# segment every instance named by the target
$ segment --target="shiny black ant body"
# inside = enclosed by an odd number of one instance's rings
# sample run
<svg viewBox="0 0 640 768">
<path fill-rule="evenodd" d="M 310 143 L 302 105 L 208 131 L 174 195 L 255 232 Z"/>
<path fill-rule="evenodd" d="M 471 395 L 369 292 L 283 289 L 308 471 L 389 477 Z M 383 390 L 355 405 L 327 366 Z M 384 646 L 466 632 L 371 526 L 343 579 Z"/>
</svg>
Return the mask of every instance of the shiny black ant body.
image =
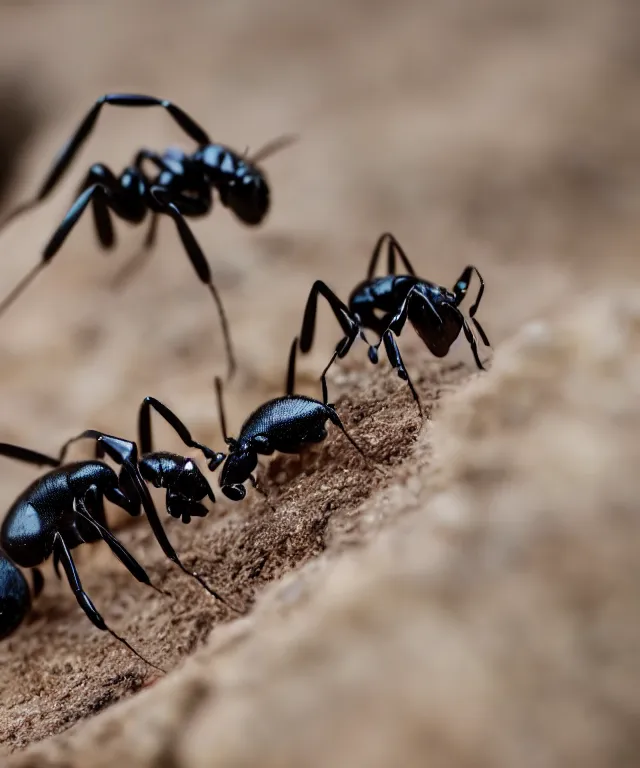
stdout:
<svg viewBox="0 0 640 768">
<path fill-rule="evenodd" d="M 22 622 L 31 609 L 32 599 L 30 590 L 27 581 L 21 571 L 0 550 L 0 640 L 12 634 Z M 41 572 L 38 568 L 32 568 L 33 580 L 33 596 L 38 597 L 44 585 L 44 579 Z"/>
<path fill-rule="evenodd" d="M 326 298 L 345 335 L 337 344 L 334 358 L 344 358 L 359 335 L 369 346 L 369 359 L 374 364 L 378 362 L 378 349 L 383 343 L 388 358 L 399 377 L 407 382 L 414 399 L 421 411 L 420 401 L 403 362 L 396 340 L 408 320 L 431 352 L 437 357 L 445 357 L 462 330 L 472 350 L 477 367 L 484 370 L 478 354 L 476 339 L 459 307 L 466 295 L 473 272 L 478 276 L 480 286 L 476 300 L 469 310 L 469 314 L 484 344 L 490 347 L 490 342 L 475 316 L 484 291 L 484 280 L 474 265 L 467 266 L 451 291 L 417 276 L 406 254 L 394 236 L 387 232 L 380 236 L 373 251 L 366 279 L 355 287 L 346 306 L 325 283 L 319 280 L 313 284 L 306 304 L 300 336 L 300 349 L 302 353 L 309 353 L 314 339 L 318 295 Z M 387 242 L 387 275 L 380 277 L 373 277 L 385 242 Z M 379 336 L 378 343 L 370 346 L 362 329 L 370 329 Z M 396 253 L 408 273 L 398 275 L 396 271 Z"/>
<path fill-rule="evenodd" d="M 192 460 L 165 452 L 152 453 L 149 407 L 154 407 L 192 447 L 202 450 L 214 469 L 225 457 L 192 440 L 185 426 L 167 407 L 152 398 L 146 398 L 140 409 L 140 428 L 146 450 L 141 457 L 134 443 L 93 430 L 87 430 L 66 442 L 57 458 L 15 445 L 0 442 L 0 455 L 39 466 L 48 466 L 52 469 L 32 483 L 13 503 L 0 530 L 0 639 L 16 629 L 29 611 L 31 603 L 30 593 L 24 577 L 16 566 L 33 569 L 36 595 L 41 590 L 43 581 L 37 567 L 51 556 L 57 573 L 61 563 L 79 604 L 96 627 L 107 631 L 145 661 L 127 642 L 108 627 L 83 589 L 70 551 L 81 544 L 103 540 L 137 580 L 154 588 L 144 569 L 109 530 L 104 510 L 104 498 L 112 502 L 133 516 L 138 516 L 143 508 L 155 537 L 166 556 L 197 581 L 212 595 L 233 610 L 237 611 L 205 582 L 197 573 L 190 571 L 183 565 L 165 533 L 145 482 L 167 489 L 168 512 L 188 523 L 194 515 L 203 516 L 208 510 L 199 502 L 207 496 L 215 503 L 215 498 L 205 478 Z M 83 439 L 95 440 L 97 460 L 65 462 L 67 451 L 72 444 Z M 106 455 L 121 466 L 120 476 L 101 459 Z"/>
<path fill-rule="evenodd" d="M 41 260 L 18 284 L 0 304 L 0 315 L 10 306 L 57 253 L 87 207 L 92 205 L 95 227 L 100 245 L 107 250 L 115 246 L 115 238 L 111 214 L 133 224 L 141 224 L 150 212 L 151 219 L 141 256 L 147 255 L 155 242 L 159 214 L 166 214 L 173 219 L 184 248 L 199 278 L 208 288 L 216 304 L 220 316 L 231 376 L 235 369 L 235 359 L 225 312 L 212 280 L 208 262 L 184 217 L 201 217 L 210 213 L 213 205 L 212 189 L 216 189 L 222 204 L 230 209 L 243 224 L 251 226 L 259 225 L 268 213 L 270 205 L 270 191 L 264 172 L 257 166 L 258 162 L 292 141 L 294 137 L 282 137 L 265 146 L 250 158 L 211 140 L 208 134 L 181 108 L 169 101 L 146 95 L 128 94 L 107 94 L 97 99 L 73 135 L 60 150 L 35 197 L 21 204 L 8 214 L 0 224 L 0 229 L 18 215 L 34 208 L 53 191 L 90 135 L 105 104 L 123 107 L 146 107 L 159 106 L 165 109 L 185 133 L 199 145 L 191 155 L 172 147 L 161 154 L 145 149 L 138 150 L 132 163 L 118 176 L 104 164 L 93 164 L 80 187 L 77 198 L 42 252 Z M 154 173 L 147 173 L 143 167 L 146 161 L 154 166 Z M 140 265 L 137 256 L 125 271 L 129 276 L 133 264 Z"/>
<path fill-rule="evenodd" d="M 83 588 L 70 551 L 81 544 L 104 540 L 114 554 L 138 581 L 154 588 L 145 570 L 109 530 L 104 510 L 104 498 L 131 513 L 135 514 L 135 503 L 120 490 L 118 477 L 112 468 L 100 461 L 85 461 L 63 464 L 63 460 L 11 444 L 0 443 L 0 455 L 38 466 L 47 466 L 53 468 L 29 485 L 12 504 L 0 528 L 0 637 L 6 637 L 16 629 L 30 610 L 31 599 L 26 580 L 16 566 L 34 569 L 35 595 L 42 589 L 43 579 L 38 567 L 52 556 L 57 571 L 60 563 L 78 603 L 92 623 L 99 629 L 108 632 L 141 659 L 160 671 L 107 625 Z M 135 445 L 95 431 L 94 436 L 113 459 L 127 468 L 136 484 L 147 489 L 138 477 L 137 466 L 130 461 L 135 455 Z M 152 517 L 155 511 L 151 500 L 143 497 L 145 508 Z"/>
<path fill-rule="evenodd" d="M 270 455 L 277 451 L 287 454 L 299 454 L 305 445 L 322 442 L 327 436 L 326 422 L 330 421 L 339 428 L 357 451 L 367 460 L 365 454 L 346 431 L 333 405 L 328 402 L 326 372 L 334 361 L 337 351 L 333 356 L 321 376 L 323 398 L 322 402 L 306 396 L 294 394 L 295 362 L 298 339 L 295 337 L 291 347 L 286 382 L 285 395 L 268 401 L 255 410 L 242 425 L 239 437 L 235 439 L 228 436 L 222 396 L 222 381 L 217 377 L 215 381 L 222 432 L 229 450 L 223 464 L 219 479 L 219 485 L 225 496 L 234 501 L 241 501 L 247 493 L 243 483 L 249 479 L 256 488 L 256 480 L 252 473 L 256 468 L 259 455 Z"/>
</svg>

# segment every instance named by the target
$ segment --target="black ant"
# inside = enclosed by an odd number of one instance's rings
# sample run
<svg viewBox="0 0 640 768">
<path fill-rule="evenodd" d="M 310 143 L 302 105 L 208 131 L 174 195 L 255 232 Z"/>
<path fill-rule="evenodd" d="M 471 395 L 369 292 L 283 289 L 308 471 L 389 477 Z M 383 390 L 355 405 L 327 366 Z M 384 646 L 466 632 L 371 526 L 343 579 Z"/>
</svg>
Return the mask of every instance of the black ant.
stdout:
<svg viewBox="0 0 640 768">
<path fill-rule="evenodd" d="M 183 565 L 165 533 L 145 481 L 167 489 L 167 501 L 171 514 L 189 522 L 191 515 L 206 515 L 206 508 L 197 502 L 206 496 L 216 501 L 206 481 L 192 460 L 166 453 L 144 453 L 141 459 L 134 443 L 93 430 L 88 430 L 65 442 L 57 458 L 15 445 L 0 442 L 0 455 L 39 466 L 48 466 L 54 468 L 32 483 L 12 505 L 0 529 L 0 637 L 6 636 L 15 630 L 29 611 L 31 602 L 26 581 L 16 566 L 34 569 L 35 594 L 41 591 L 42 577 L 36 567 L 52 556 L 56 573 L 61 563 L 79 604 L 96 627 L 107 631 L 142 659 L 147 661 L 121 637 L 108 627 L 83 589 L 70 551 L 81 544 L 103 540 L 137 580 L 154 588 L 144 569 L 109 530 L 104 511 L 105 498 L 135 517 L 143 507 L 154 535 L 165 555 L 221 602 L 236 611 L 196 573 L 189 570 Z M 65 456 L 72 443 L 87 438 L 96 440 L 96 457 L 108 456 L 122 467 L 120 477 L 105 463 L 99 459 L 65 463 Z M 160 413 L 171 412 L 152 398 L 147 398 L 141 407 L 140 423 L 149 422 L 148 445 L 151 439 L 148 407 L 157 405 Z M 225 457 L 192 440 L 192 447 L 200 448 L 210 460 L 220 463 Z M 182 423 L 171 413 L 176 423 Z"/>
<path fill-rule="evenodd" d="M 366 279 L 355 287 L 346 306 L 323 281 L 317 280 L 313 285 L 306 304 L 300 338 L 300 349 L 303 354 L 310 351 L 314 337 L 318 295 L 322 295 L 328 302 L 345 335 L 337 344 L 334 358 L 344 358 L 359 335 L 369 346 L 369 359 L 374 364 L 378 362 L 378 348 L 384 343 L 386 354 L 393 368 L 397 369 L 398 376 L 407 382 L 413 397 L 421 411 L 420 401 L 402 360 L 396 340 L 408 320 L 431 352 L 437 357 L 445 357 L 462 329 L 471 348 L 478 368 L 485 370 L 479 358 L 476 339 L 459 307 L 466 295 L 473 272 L 478 276 L 480 286 L 476 300 L 468 312 L 485 346 L 491 345 L 475 316 L 484 291 L 484 280 L 474 265 L 466 266 L 452 291 L 417 276 L 407 256 L 394 236 L 387 232 L 380 236 L 373 251 Z M 387 255 L 388 263 L 387 274 L 382 277 L 373 277 L 385 240 L 388 245 Z M 369 345 L 363 331 L 366 327 L 381 337 L 375 345 Z M 396 252 L 408 274 L 397 275 L 396 270 Z"/>
<path fill-rule="evenodd" d="M 222 382 L 218 376 L 215 381 L 222 432 L 229 449 L 220 474 L 219 485 L 225 496 L 234 501 L 241 501 L 247 493 L 243 483 L 248 480 L 257 488 L 257 482 L 253 474 L 258 462 L 258 455 L 270 455 L 277 451 L 287 454 L 299 454 L 305 445 L 322 442 L 327 436 L 326 424 L 328 420 L 341 430 L 352 445 L 367 462 L 367 457 L 345 429 L 334 405 L 329 403 L 326 379 L 326 373 L 336 358 L 336 351 L 321 376 L 323 402 L 306 396 L 294 394 L 295 362 L 298 339 L 294 338 L 291 348 L 285 388 L 286 395 L 268 401 L 255 410 L 245 421 L 241 428 L 239 437 L 235 439 L 228 436 L 222 396 Z"/>
<path fill-rule="evenodd" d="M 208 134 L 181 108 L 169 101 L 146 95 L 128 94 L 107 94 L 97 99 L 73 135 L 59 151 L 37 194 L 11 211 L 0 223 L 0 229 L 20 214 L 36 207 L 53 191 L 92 131 L 105 104 L 124 107 L 144 107 L 161 106 L 199 147 L 191 155 L 173 147 L 160 154 L 144 148 L 137 152 L 131 165 L 118 176 L 104 164 L 93 164 L 80 187 L 77 198 L 42 252 L 41 260 L 18 284 L 0 304 L 0 315 L 10 306 L 57 253 L 86 208 L 92 204 L 95 227 L 100 245 L 107 250 L 115 246 L 115 237 L 110 211 L 117 217 L 134 224 L 142 223 L 150 211 L 151 219 L 141 255 L 146 256 L 155 242 L 159 213 L 169 215 L 174 221 L 184 248 L 200 280 L 207 285 L 219 311 L 231 376 L 235 370 L 235 359 L 226 317 L 221 301 L 212 281 L 210 268 L 206 258 L 184 218 L 205 216 L 211 211 L 213 203 L 212 189 L 217 189 L 221 203 L 230 209 L 242 223 L 251 226 L 259 225 L 267 215 L 270 205 L 270 191 L 264 172 L 257 166 L 258 162 L 293 141 L 295 137 L 281 137 L 266 145 L 250 158 L 225 146 L 212 142 Z M 154 166 L 154 173 L 147 174 L 143 168 L 146 161 Z M 127 274 L 131 272 L 133 262 L 128 265 Z"/>
<path fill-rule="evenodd" d="M 137 580 L 155 589 L 144 569 L 109 530 L 104 511 L 104 498 L 131 513 L 136 514 L 135 503 L 120 490 L 117 475 L 111 467 L 101 461 L 85 461 L 63 464 L 60 459 L 11 444 L 0 443 L 0 455 L 38 466 L 49 466 L 51 470 L 33 482 L 12 504 L 0 528 L 0 637 L 6 637 L 18 627 L 31 608 L 31 597 L 24 577 L 17 567 L 34 569 L 34 592 L 37 597 L 45 581 L 37 567 L 52 556 L 56 570 L 61 563 L 70 586 L 80 606 L 97 629 L 108 632 L 138 657 L 156 669 L 163 670 L 147 660 L 107 625 L 83 588 L 70 551 L 81 544 L 104 540 L 114 554 Z M 147 489 L 137 476 L 137 466 L 130 461 L 136 449 L 131 443 L 100 433 L 94 433 L 108 454 L 127 469 L 136 483 Z M 143 497 L 146 511 L 153 517 L 152 501 Z"/>
</svg>

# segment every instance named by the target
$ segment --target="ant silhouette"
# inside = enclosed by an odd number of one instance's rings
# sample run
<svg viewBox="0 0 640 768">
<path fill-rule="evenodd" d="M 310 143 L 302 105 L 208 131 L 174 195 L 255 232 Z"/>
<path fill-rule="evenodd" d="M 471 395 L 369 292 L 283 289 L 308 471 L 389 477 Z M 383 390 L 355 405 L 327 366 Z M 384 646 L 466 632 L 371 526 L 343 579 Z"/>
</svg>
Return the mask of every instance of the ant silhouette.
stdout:
<svg viewBox="0 0 640 768">
<path fill-rule="evenodd" d="M 372 363 L 377 364 L 379 348 L 383 343 L 388 359 L 400 378 L 406 381 L 421 414 L 420 401 L 402 359 L 396 340 L 408 320 L 431 352 L 437 357 L 445 357 L 462 330 L 472 350 L 477 367 L 485 370 L 479 357 L 476 339 L 459 307 L 466 295 L 473 272 L 478 276 L 480 286 L 476 300 L 468 312 L 485 346 L 490 347 L 490 342 L 475 316 L 484 292 L 484 280 L 475 266 L 467 265 L 451 291 L 417 276 L 408 258 L 396 238 L 388 231 L 379 237 L 372 254 L 366 279 L 358 284 L 351 292 L 347 307 L 321 279 L 314 282 L 307 300 L 300 337 L 300 350 L 304 355 L 310 351 L 314 340 L 318 295 L 326 299 L 345 336 L 337 344 L 333 360 L 346 356 L 359 335 L 369 347 L 369 358 Z M 374 276 L 384 243 L 387 242 L 387 274 L 380 277 Z M 369 345 L 363 329 L 370 329 L 380 337 L 375 345 Z M 396 254 L 404 266 L 407 274 L 396 274 Z"/>
<path fill-rule="evenodd" d="M 228 436 L 223 400 L 222 381 L 216 376 L 215 382 L 222 433 L 229 450 L 222 466 L 219 482 L 223 494 L 233 501 L 243 500 L 247 492 L 243 483 L 248 480 L 259 490 L 253 472 L 258 464 L 258 455 L 271 455 L 276 451 L 287 454 L 299 454 L 304 446 L 322 442 L 327 436 L 326 422 L 330 421 L 338 427 L 358 453 L 369 463 L 366 455 L 346 430 L 333 404 L 329 403 L 326 374 L 336 358 L 336 351 L 320 377 L 322 388 L 322 401 L 303 395 L 294 394 L 296 351 L 299 340 L 295 337 L 291 346 L 285 388 L 285 395 L 269 400 L 252 412 L 242 425 L 238 438 L 232 438 Z"/>
<path fill-rule="evenodd" d="M 117 474 L 105 462 L 97 461 L 63 462 L 62 458 L 57 458 L 9 443 L 0 443 L 0 455 L 33 465 L 51 467 L 49 471 L 29 485 L 11 505 L 0 529 L 0 638 L 10 635 L 22 622 L 31 608 L 31 598 L 27 582 L 17 566 L 32 569 L 34 576 L 34 597 L 41 592 L 45 580 L 37 567 L 53 556 L 54 567 L 59 577 L 60 563 L 79 605 L 96 628 L 110 634 L 141 660 L 160 671 L 164 671 L 143 656 L 126 640 L 108 626 L 83 588 L 71 551 L 82 544 L 104 540 L 113 553 L 137 580 L 161 593 L 166 594 L 152 584 L 146 571 L 109 530 L 104 509 L 105 498 L 131 514 L 135 514 L 135 501 L 120 490 Z M 137 467 L 131 460 L 135 455 L 135 445 L 104 433 L 92 432 L 93 437 L 100 442 L 108 455 L 127 469 L 136 487 L 146 490 L 138 475 Z M 151 521 L 157 514 L 148 493 L 140 496 Z"/>
<path fill-rule="evenodd" d="M 87 207 L 91 204 L 99 245 L 108 250 L 115 246 L 115 237 L 111 214 L 132 224 L 141 224 L 150 212 L 150 224 L 142 249 L 125 268 L 116 282 L 121 285 L 146 258 L 155 242 L 159 214 L 168 215 L 174 222 L 186 253 L 200 281 L 207 286 L 216 305 L 222 327 L 228 363 L 228 377 L 234 375 L 236 364 L 226 314 L 212 279 L 210 266 L 201 248 L 186 222 L 185 217 L 202 217 L 210 213 L 213 205 L 212 189 L 217 189 L 221 204 L 230 209 L 241 222 L 248 226 L 257 226 L 265 219 L 270 207 L 270 189 L 264 173 L 256 164 L 296 140 L 296 136 L 283 136 L 269 143 L 250 157 L 213 142 L 201 126 L 181 108 L 169 101 L 151 96 L 125 93 L 104 95 L 97 99 L 74 133 L 57 154 L 39 190 L 34 197 L 16 206 L 0 223 L 0 230 L 16 217 L 38 206 L 56 187 L 93 130 L 103 107 L 107 105 L 136 108 L 162 106 L 185 133 L 199 145 L 191 155 L 177 148 L 170 148 L 160 154 L 148 149 L 138 150 L 132 163 L 119 176 L 102 163 L 92 165 L 80 186 L 77 198 L 43 250 L 40 260 L 0 303 L 0 316 L 19 297 L 41 271 L 56 255 Z M 147 173 L 144 168 L 146 162 L 153 164 L 154 173 Z"/>
</svg>

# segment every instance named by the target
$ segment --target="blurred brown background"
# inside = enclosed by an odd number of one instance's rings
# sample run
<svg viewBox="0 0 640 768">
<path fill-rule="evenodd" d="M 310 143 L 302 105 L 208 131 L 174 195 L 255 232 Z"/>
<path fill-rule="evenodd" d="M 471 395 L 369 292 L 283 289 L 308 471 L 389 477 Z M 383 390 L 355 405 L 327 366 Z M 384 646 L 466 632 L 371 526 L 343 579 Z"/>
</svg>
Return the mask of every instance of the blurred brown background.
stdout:
<svg viewBox="0 0 640 768">
<path fill-rule="evenodd" d="M 300 141 L 264 163 L 272 186 L 272 214 L 259 230 L 244 229 L 222 205 L 192 226 L 210 261 L 229 316 L 241 370 L 227 400 L 233 431 L 252 408 L 281 389 L 289 343 L 299 326 L 307 293 L 314 278 L 324 278 L 344 299 L 364 272 L 375 238 L 386 229 L 395 233 L 424 277 L 451 286 L 467 262 L 477 264 L 488 286 L 479 317 L 496 347 L 528 320 L 559 309 L 566 297 L 616 281 L 637 281 L 640 243 L 640 7 L 632 1 L 542 0 L 535 2 L 433 0 L 300 2 L 296 0 L 194 2 L 0 3 L 0 92 L 5 91 L 1 121 L 9 125 L 33 108 L 33 130 L 1 141 L 15 143 L 13 179 L 3 198 L 4 209 L 36 190 L 52 158 L 98 96 L 108 91 L 139 92 L 171 99 L 193 115 L 215 139 L 242 152 L 284 133 L 298 133 Z M 0 438 L 51 452 L 71 434 L 90 427 L 133 437 L 138 403 L 149 393 L 173 406 L 203 440 L 219 441 L 211 382 L 225 368 L 218 321 L 206 290 L 197 281 L 169 221 L 161 222 L 158 247 L 148 268 L 120 295 L 109 291 L 108 281 L 143 240 L 145 229 L 118 225 L 119 248 L 107 258 L 99 251 L 88 212 L 54 262 L 0 322 Z M 97 130 L 62 187 L 43 208 L 16 221 L 0 235 L 0 285 L 4 294 L 31 266 L 67 208 L 79 180 L 92 162 L 102 161 L 119 171 L 140 147 L 191 146 L 162 110 L 104 109 Z M 313 381 L 337 336 L 332 318 L 322 310 L 319 344 L 303 367 Z M 2 460 L 0 501 L 6 507 L 35 473 Z M 407 362 L 415 370 L 428 356 L 406 331 Z M 472 365 L 469 349 L 459 341 L 452 355 Z"/>
<path fill-rule="evenodd" d="M 625 262 L 631 279 L 637 262 L 638 148 L 638 10 L 631 2 L 444 2 L 262 3 L 235 1 L 210 3 L 11 3 L 1 5 L 0 75 L 38 108 L 37 130 L 18 152 L 19 172 L 10 189 L 13 203 L 36 190 L 54 155 L 99 94 L 110 91 L 140 92 L 170 98 L 194 115 L 216 139 L 241 151 L 284 133 L 298 133 L 301 141 L 264 163 L 273 188 L 272 215 L 258 232 L 242 228 L 222 206 L 192 227 L 208 255 L 230 317 L 241 372 L 229 406 L 236 426 L 251 406 L 280 388 L 289 341 L 298 328 L 308 288 L 315 277 L 324 278 L 343 298 L 362 275 L 377 235 L 388 228 L 398 236 L 423 276 L 451 285 L 467 262 L 478 264 L 488 285 L 481 316 L 495 345 L 523 322 L 577 290 L 580 283 L 606 277 L 614 259 Z M 52 450 L 71 432 L 90 426 L 124 434 L 131 431 L 138 402 L 149 393 L 167 401 L 205 436 L 216 429 L 210 379 L 224 369 L 217 317 L 180 247 L 172 223 L 163 221 L 154 261 L 122 294 L 113 295 L 107 282 L 142 241 L 145 229 L 118 226 L 119 248 L 108 258 L 98 250 L 89 215 L 78 226 L 55 261 L 2 320 L 0 431 L 4 438 Z M 163 111 L 107 109 L 64 185 L 39 211 L 27 215 L 2 233 L 0 282 L 7 291 L 38 258 L 40 250 L 61 219 L 85 170 L 96 160 L 121 170 L 138 147 L 190 146 Z M 336 333 L 326 309 L 320 323 L 325 343 L 305 368 L 315 375 Z M 23 480 L 12 482 L 19 469 L 2 461 L 3 494 L 6 503 Z M 3 106 L 3 123 L 13 120 L 14 95 Z"/>
</svg>

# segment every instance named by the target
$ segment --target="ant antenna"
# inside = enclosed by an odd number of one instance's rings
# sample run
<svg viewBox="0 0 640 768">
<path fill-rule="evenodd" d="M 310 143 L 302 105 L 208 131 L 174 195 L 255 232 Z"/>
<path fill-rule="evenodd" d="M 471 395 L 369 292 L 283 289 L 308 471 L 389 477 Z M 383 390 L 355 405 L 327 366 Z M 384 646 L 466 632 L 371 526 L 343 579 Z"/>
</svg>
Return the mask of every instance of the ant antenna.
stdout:
<svg viewBox="0 0 640 768">
<path fill-rule="evenodd" d="M 276 138 L 266 143 L 250 157 L 248 158 L 248 162 L 254 164 L 261 161 L 296 142 L 299 141 L 299 136 L 295 134 L 288 134 Z M 245 153 L 245 157 L 248 152 L 248 147 Z"/>
</svg>

